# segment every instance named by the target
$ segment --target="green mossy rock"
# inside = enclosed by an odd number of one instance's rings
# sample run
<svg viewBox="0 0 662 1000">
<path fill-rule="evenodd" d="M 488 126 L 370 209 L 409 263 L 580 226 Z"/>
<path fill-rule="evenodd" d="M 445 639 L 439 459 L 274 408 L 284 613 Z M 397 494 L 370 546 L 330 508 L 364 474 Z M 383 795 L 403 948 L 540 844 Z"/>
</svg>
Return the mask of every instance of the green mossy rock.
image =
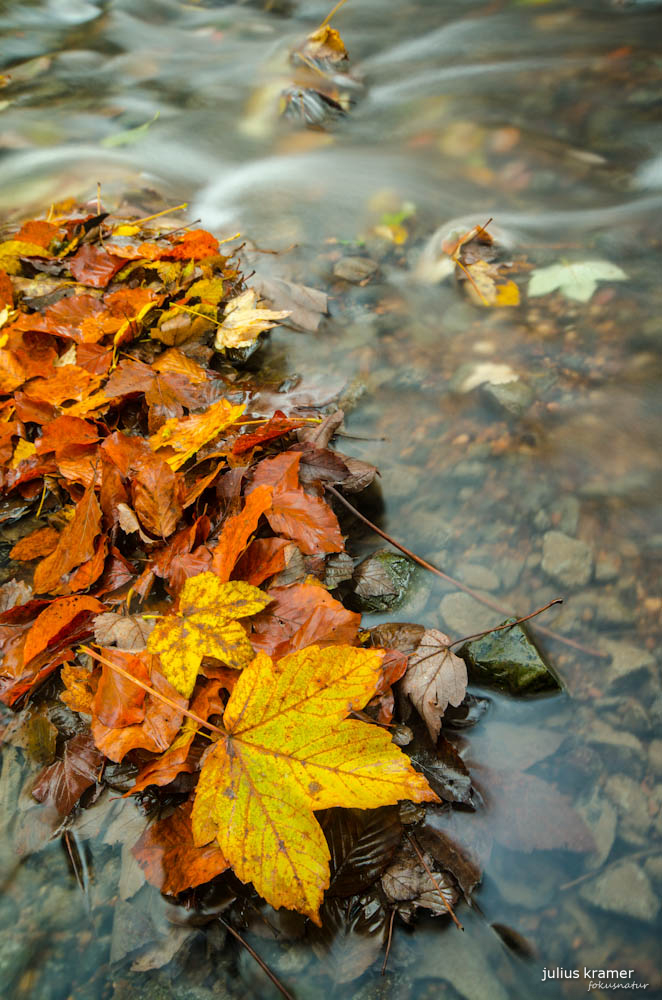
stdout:
<svg viewBox="0 0 662 1000">
<path fill-rule="evenodd" d="M 352 601 L 356 608 L 362 612 L 372 613 L 390 610 L 399 606 L 404 602 L 413 575 L 414 565 L 411 560 L 404 556 L 382 548 L 365 559 L 356 567 L 353 578 L 354 586 Z"/>
<path fill-rule="evenodd" d="M 561 690 L 561 685 L 557 677 L 545 661 L 521 625 L 491 633 L 483 637 L 464 644 L 458 654 L 466 661 L 470 682 L 486 687 L 494 688 L 515 695 L 528 695 Z"/>
</svg>

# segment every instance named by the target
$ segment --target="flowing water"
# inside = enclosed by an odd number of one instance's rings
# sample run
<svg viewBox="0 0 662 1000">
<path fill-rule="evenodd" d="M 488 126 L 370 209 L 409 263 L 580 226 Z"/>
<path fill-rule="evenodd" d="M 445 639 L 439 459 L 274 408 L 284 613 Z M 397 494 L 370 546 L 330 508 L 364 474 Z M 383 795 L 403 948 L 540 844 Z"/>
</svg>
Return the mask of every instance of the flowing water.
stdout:
<svg viewBox="0 0 662 1000">
<path fill-rule="evenodd" d="M 659 486 L 662 313 L 662 122 L 660 110 L 662 11 L 659 3 L 582 0 L 572 4 L 527 0 L 350 0 L 334 20 L 351 55 L 353 108 L 322 132 L 278 118 L 278 96 L 292 78 L 287 54 L 328 12 L 318 0 L 234 4 L 167 0 L 7 0 L 0 6 L 1 70 L 12 78 L 0 95 L 0 208 L 6 219 L 26 218 L 62 197 L 120 199 L 148 203 L 154 191 L 171 206 L 185 200 L 204 227 L 280 254 L 248 253 L 248 267 L 329 290 L 332 316 L 315 335 L 277 329 L 259 362 L 275 379 L 298 375 L 318 393 L 341 391 L 347 409 L 345 450 L 378 464 L 383 478 L 364 508 L 386 531 L 499 604 L 523 614 L 559 595 L 568 598 L 544 623 L 603 657 L 540 636 L 541 645 L 566 688 L 562 695 L 522 701 L 484 691 L 480 721 L 453 736 L 485 799 L 479 811 L 444 814 L 436 821 L 480 856 L 485 872 L 475 909 L 460 908 L 464 934 L 442 918 L 420 919 L 414 931 L 396 921 L 386 977 L 377 962 L 356 981 L 345 973 L 354 939 L 339 937 L 333 962 L 315 957 L 286 932 L 282 942 L 247 918 L 247 937 L 297 996 L 522 998 L 576 996 L 590 989 L 583 968 L 625 970 L 653 996 L 660 988 L 658 963 L 662 817 L 659 667 L 654 659 L 662 612 L 656 569 L 662 550 Z M 224 929 L 213 920 L 190 940 L 195 917 L 140 888 L 125 844 L 140 815 L 113 802 L 67 835 L 85 891 L 78 888 L 66 853 L 29 797 L 18 802 L 20 856 L 5 841 L 0 975 L 13 999 L 267 997 L 273 989 L 245 951 L 223 951 Z M 487 309 L 471 304 L 452 278 L 436 276 L 444 235 L 493 217 L 492 232 L 519 264 L 513 275 L 524 292 L 532 268 L 598 259 L 621 267 L 626 280 L 601 282 L 587 303 L 561 295 L 526 298 L 518 308 Z M 398 616 L 458 635 L 496 624 L 505 617 L 430 577 L 419 580 Z M 370 282 L 354 286 L 333 276 L 339 258 L 359 255 L 378 265 Z M 7 750 L 0 785 L 5 804 L 21 786 L 20 753 Z M 597 849 L 579 850 L 570 803 L 590 827 Z M 406 231 L 396 244 L 374 231 L 400 214 Z M 162 972 L 154 955 L 176 951 L 178 933 L 187 946 Z M 128 972 L 137 943 L 153 942 L 141 960 L 143 972 Z M 543 968 L 579 970 L 579 978 L 543 980 Z"/>
</svg>

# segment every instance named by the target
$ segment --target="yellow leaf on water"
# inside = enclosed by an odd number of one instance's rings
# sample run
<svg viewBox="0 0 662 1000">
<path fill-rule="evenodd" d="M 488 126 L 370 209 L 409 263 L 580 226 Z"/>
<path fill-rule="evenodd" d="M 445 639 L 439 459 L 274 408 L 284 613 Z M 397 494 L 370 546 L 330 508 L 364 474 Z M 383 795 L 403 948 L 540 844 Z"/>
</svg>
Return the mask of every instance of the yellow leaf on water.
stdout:
<svg viewBox="0 0 662 1000">
<path fill-rule="evenodd" d="M 171 448 L 176 454 L 164 457 L 173 470 L 177 470 L 205 444 L 238 419 L 244 411 L 245 404 L 233 405 L 225 399 L 220 399 L 201 414 L 191 415 L 180 419 L 176 418 L 169 419 L 149 439 L 150 447 L 155 451 L 164 448 Z"/>
<path fill-rule="evenodd" d="M 227 348 L 239 348 L 248 346 L 255 341 L 259 334 L 277 325 L 279 321 L 289 316 L 290 312 L 286 310 L 274 311 L 259 306 L 257 292 L 253 289 L 249 289 L 230 301 L 225 308 L 225 319 L 217 331 L 215 342 L 216 350 L 223 350 Z"/>
<path fill-rule="evenodd" d="M 265 608 L 272 598 L 256 587 L 243 582 L 221 582 L 214 572 L 204 572 L 186 580 L 180 595 L 178 612 L 159 621 L 148 639 L 147 650 L 159 655 L 164 676 L 177 691 L 188 698 L 192 693 L 203 656 L 215 657 L 234 669 L 240 669 L 252 660 L 253 650 L 239 619 L 255 614 Z"/>
<path fill-rule="evenodd" d="M 520 302 L 520 295 L 518 286 L 511 279 L 502 285 L 497 285 L 496 290 L 496 300 L 495 304 L 498 306 L 517 306 Z"/>
<path fill-rule="evenodd" d="M 353 710 L 361 710 L 374 694 L 381 675 L 382 651 L 342 646 L 323 648 L 312 646 L 289 655 L 275 663 L 265 653 L 260 653 L 239 677 L 224 714 L 225 733 L 213 747 L 202 768 L 193 811 L 193 838 L 200 847 L 215 838 L 239 878 L 252 884 L 272 906 L 298 910 L 320 925 L 319 907 L 329 882 L 329 848 L 313 811 L 336 806 L 370 809 L 402 800 L 438 801 L 437 797 L 384 729 L 345 717 Z"/>
</svg>

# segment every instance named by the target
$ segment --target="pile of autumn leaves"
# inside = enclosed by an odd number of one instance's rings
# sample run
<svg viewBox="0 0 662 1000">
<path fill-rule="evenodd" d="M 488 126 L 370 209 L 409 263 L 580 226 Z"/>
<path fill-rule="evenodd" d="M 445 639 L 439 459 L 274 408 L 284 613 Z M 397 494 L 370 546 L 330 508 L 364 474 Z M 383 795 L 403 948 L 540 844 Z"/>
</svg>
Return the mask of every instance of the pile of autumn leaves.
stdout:
<svg viewBox="0 0 662 1000">
<path fill-rule="evenodd" d="M 89 730 L 68 740 L 61 759 L 43 770 L 33 792 L 66 815 L 103 773 L 104 761 L 131 759 L 140 767 L 132 793 L 177 782 L 181 775 L 199 775 L 194 796 L 148 830 L 134 851 L 150 880 L 170 894 L 205 882 L 230 867 L 274 906 L 292 907 L 319 922 L 318 910 L 329 881 L 329 850 L 313 811 L 335 806 L 371 808 L 403 800 L 436 801 L 436 796 L 382 728 L 347 716 L 373 702 L 383 722 L 391 720 L 391 685 L 405 673 L 406 656 L 358 646 L 360 619 L 328 593 L 353 570 L 336 516 L 324 499 L 325 482 L 359 488 L 370 476 L 327 446 L 337 420 L 311 421 L 277 412 L 269 419 L 251 419 L 251 395 L 210 365 L 217 354 L 249 346 L 284 315 L 264 308 L 212 235 L 202 230 L 155 228 L 146 220 L 127 222 L 61 205 L 46 220 L 30 221 L 0 245 L 0 458 L 5 512 L 25 519 L 26 531 L 10 552 L 26 571 L 0 589 L 1 699 L 18 708 L 59 668 L 62 701 L 89 721 Z"/>
</svg>

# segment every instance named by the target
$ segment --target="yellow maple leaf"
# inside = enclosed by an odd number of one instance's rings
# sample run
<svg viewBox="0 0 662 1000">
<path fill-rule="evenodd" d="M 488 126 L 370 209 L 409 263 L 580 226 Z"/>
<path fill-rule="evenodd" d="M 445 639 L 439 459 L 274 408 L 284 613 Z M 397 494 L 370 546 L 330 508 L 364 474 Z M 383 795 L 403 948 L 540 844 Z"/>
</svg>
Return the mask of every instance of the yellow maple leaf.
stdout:
<svg viewBox="0 0 662 1000">
<path fill-rule="evenodd" d="M 229 348 L 240 348 L 248 346 L 255 341 L 259 334 L 273 327 L 281 320 L 289 316 L 290 312 L 286 310 L 275 311 L 259 306 L 257 292 L 253 289 L 249 289 L 227 303 L 224 311 L 225 319 L 216 332 L 215 348 L 220 351 Z"/>
<path fill-rule="evenodd" d="M 186 580 L 180 595 L 178 611 L 159 621 L 148 639 L 147 650 L 159 655 L 164 676 L 177 691 L 188 698 L 192 693 L 203 656 L 215 657 L 234 669 L 240 669 L 252 660 L 253 650 L 245 631 L 238 620 L 263 610 L 272 598 L 256 587 L 241 581 L 222 583 L 213 572 L 204 572 Z"/>
<path fill-rule="evenodd" d="M 202 768 L 193 811 L 194 842 L 200 847 L 215 838 L 240 880 L 253 883 L 258 892 L 275 908 L 283 906 L 304 913 L 320 925 L 319 907 L 329 882 L 329 848 L 312 811 L 337 806 L 370 809 L 402 800 L 439 801 L 423 776 L 417 773 L 383 728 L 346 718 L 350 711 L 362 709 L 374 694 L 381 675 L 382 651 L 342 646 L 323 648 L 312 646 L 288 655 L 276 663 L 260 652 L 239 677 L 224 714 L 225 735 L 213 746 Z"/>
<path fill-rule="evenodd" d="M 202 414 L 190 415 L 181 419 L 175 418 L 168 419 L 149 439 L 150 448 L 155 451 L 169 447 L 175 453 L 164 457 L 172 469 L 176 471 L 205 444 L 237 420 L 244 411 L 245 404 L 233 405 L 223 398 L 214 403 Z"/>
</svg>

